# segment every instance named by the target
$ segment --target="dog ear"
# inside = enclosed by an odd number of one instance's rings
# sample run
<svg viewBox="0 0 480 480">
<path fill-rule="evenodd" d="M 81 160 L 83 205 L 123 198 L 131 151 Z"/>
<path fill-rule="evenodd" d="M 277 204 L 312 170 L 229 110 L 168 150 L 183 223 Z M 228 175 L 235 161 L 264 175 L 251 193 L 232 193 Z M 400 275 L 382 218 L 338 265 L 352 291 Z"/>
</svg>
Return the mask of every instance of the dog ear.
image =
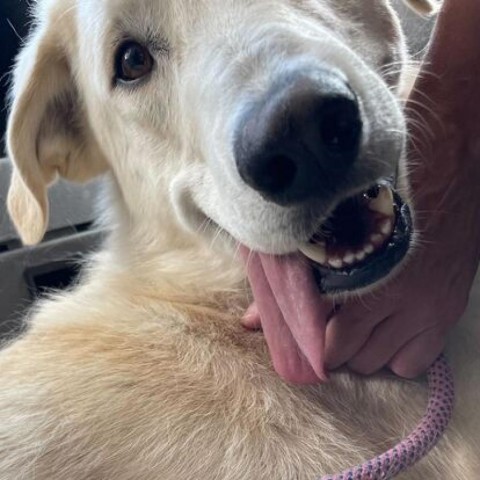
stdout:
<svg viewBox="0 0 480 480">
<path fill-rule="evenodd" d="M 24 243 L 33 244 L 40 242 L 44 235 L 48 224 L 48 205 L 47 188 L 59 177 L 81 182 L 86 181 L 106 170 L 107 164 L 94 138 L 81 102 L 66 52 L 52 29 L 39 27 L 19 56 L 14 73 L 11 110 L 7 132 L 7 149 L 14 166 L 7 202 L 10 215 Z"/>
<path fill-rule="evenodd" d="M 404 0 L 407 5 L 413 10 L 419 14 L 426 16 L 433 15 L 438 12 L 441 3 L 440 0 Z"/>
</svg>

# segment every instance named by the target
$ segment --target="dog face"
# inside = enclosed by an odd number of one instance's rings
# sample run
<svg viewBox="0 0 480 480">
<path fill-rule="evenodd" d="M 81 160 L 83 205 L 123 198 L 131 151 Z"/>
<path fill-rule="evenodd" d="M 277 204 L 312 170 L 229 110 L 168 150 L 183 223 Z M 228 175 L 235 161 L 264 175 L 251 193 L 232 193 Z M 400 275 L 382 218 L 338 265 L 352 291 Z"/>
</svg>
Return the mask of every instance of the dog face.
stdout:
<svg viewBox="0 0 480 480">
<path fill-rule="evenodd" d="M 403 37 L 393 10 L 386 1 L 274 0 L 174 0 L 139 0 L 71 1 L 45 0 L 37 6 L 37 27 L 19 59 L 15 73 L 12 110 L 8 136 L 9 152 L 15 166 L 9 198 L 9 210 L 25 243 L 38 242 L 44 233 L 48 215 L 46 188 L 58 176 L 83 181 L 111 169 L 130 224 L 143 232 L 165 231 L 166 226 L 180 225 L 194 233 L 209 237 L 220 229 L 253 250 L 278 254 L 295 251 L 309 240 L 341 200 L 361 192 L 395 172 L 404 152 L 405 122 L 396 97 L 402 77 L 389 67 L 401 63 L 404 55 Z"/>
</svg>

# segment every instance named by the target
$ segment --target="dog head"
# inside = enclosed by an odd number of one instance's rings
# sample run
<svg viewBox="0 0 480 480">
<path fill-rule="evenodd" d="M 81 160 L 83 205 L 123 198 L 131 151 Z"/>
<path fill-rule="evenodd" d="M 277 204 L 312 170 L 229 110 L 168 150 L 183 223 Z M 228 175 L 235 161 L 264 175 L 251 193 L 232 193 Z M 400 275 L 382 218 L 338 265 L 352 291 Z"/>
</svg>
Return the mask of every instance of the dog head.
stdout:
<svg viewBox="0 0 480 480">
<path fill-rule="evenodd" d="M 8 149 L 15 166 L 8 201 L 10 213 L 25 244 L 41 240 L 48 221 L 47 187 L 60 177 L 83 182 L 101 173 L 111 171 L 131 226 L 143 232 L 165 231 L 180 225 L 195 235 L 212 236 L 220 229 L 230 237 L 254 250 L 274 254 L 285 254 L 307 245 L 342 201 L 370 189 L 380 180 L 394 175 L 402 158 L 406 136 L 405 121 L 396 96 L 403 83 L 400 66 L 406 53 L 398 19 L 387 1 L 273 0 L 204 0 L 196 2 L 172 0 L 95 0 L 74 1 L 45 0 L 38 2 L 35 28 L 17 62 L 12 93 L 13 100 L 8 132 Z M 413 6 L 425 12 L 434 8 L 430 1 L 412 1 Z"/>
</svg>

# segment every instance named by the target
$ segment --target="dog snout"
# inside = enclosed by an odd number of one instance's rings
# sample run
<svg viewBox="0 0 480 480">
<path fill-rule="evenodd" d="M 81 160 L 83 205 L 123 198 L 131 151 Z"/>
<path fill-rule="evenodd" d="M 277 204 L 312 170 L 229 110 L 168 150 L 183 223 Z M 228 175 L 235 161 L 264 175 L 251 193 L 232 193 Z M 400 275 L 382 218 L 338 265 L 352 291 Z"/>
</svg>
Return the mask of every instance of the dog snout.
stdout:
<svg viewBox="0 0 480 480">
<path fill-rule="evenodd" d="M 342 75 L 326 68 L 319 68 L 311 71 L 287 75 L 275 85 L 241 117 L 235 137 L 234 153 L 238 171 L 244 182 L 268 200 L 281 205 L 290 205 L 323 195 L 334 188 L 339 177 L 346 175 L 358 157 L 362 134 L 362 122 L 358 99 Z"/>
</svg>

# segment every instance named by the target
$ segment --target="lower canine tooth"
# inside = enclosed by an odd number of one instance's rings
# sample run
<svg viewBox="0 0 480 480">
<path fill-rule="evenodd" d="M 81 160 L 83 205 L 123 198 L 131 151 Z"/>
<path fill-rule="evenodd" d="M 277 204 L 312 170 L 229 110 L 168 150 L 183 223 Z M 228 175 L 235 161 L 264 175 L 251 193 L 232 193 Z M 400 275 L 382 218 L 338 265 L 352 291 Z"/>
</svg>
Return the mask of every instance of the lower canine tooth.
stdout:
<svg viewBox="0 0 480 480">
<path fill-rule="evenodd" d="M 325 265 L 327 262 L 327 254 L 324 246 L 314 244 L 305 244 L 307 245 L 302 245 L 299 249 L 301 253 L 302 253 L 307 257 L 315 262 Z"/>
</svg>

